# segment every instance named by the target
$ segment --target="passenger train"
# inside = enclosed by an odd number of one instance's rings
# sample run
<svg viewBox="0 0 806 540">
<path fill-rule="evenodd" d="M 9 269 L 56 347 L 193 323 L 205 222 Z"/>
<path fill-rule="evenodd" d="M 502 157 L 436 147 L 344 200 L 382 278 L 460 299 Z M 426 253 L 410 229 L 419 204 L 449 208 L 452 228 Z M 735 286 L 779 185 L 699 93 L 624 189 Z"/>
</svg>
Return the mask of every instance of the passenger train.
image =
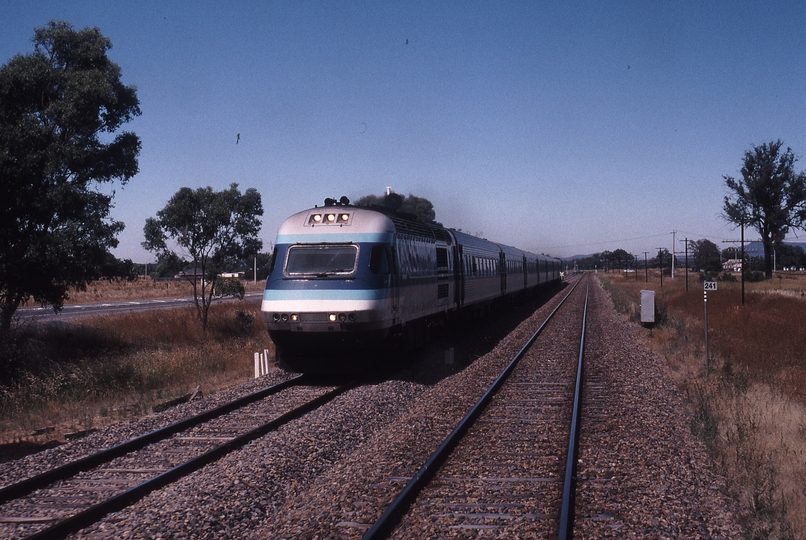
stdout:
<svg viewBox="0 0 806 540">
<path fill-rule="evenodd" d="M 411 349 L 423 343 L 431 327 L 463 314 L 485 313 L 492 304 L 505 298 L 561 281 L 559 259 L 527 252 L 433 224 L 425 223 L 382 206 L 354 206 L 343 196 L 339 201 L 326 198 L 325 205 L 296 213 L 282 223 L 276 239 L 271 269 L 266 282 L 261 309 L 281 367 L 297 372 L 332 373 L 365 369 L 383 355 L 374 354 L 385 346 L 397 349 Z"/>
</svg>

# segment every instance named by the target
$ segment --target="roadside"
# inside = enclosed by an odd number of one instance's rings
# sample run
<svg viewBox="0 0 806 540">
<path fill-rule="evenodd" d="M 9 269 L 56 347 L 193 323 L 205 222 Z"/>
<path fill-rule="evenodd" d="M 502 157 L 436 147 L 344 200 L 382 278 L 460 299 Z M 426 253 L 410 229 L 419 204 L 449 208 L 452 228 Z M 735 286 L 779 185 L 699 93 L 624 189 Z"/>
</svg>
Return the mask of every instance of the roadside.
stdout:
<svg viewBox="0 0 806 540">
<path fill-rule="evenodd" d="M 744 533 L 747 538 L 784 539 L 802 539 L 806 538 L 806 401 L 806 335 L 802 332 L 806 319 L 804 301 L 797 292 L 805 282 L 780 280 L 758 284 L 746 284 L 744 306 L 739 283 L 719 282 L 717 290 L 708 294 L 709 322 L 709 374 L 705 368 L 705 329 L 703 284 L 694 276 L 689 276 L 689 291 L 684 279 L 664 277 L 662 289 L 658 279 L 636 281 L 635 275 L 598 274 L 618 310 L 636 324 L 640 322 L 640 290 L 655 290 L 656 325 L 641 332 L 649 347 L 664 360 L 671 377 L 692 408 L 694 419 L 691 430 L 707 447 L 714 469 L 728 479 L 727 494 L 741 506 Z"/>
<path fill-rule="evenodd" d="M 207 331 L 202 331 L 193 305 L 176 309 L 152 309 L 143 311 L 69 318 L 57 325 L 21 323 L 4 339 L 0 370 L 0 444 L 8 452 L 26 446 L 26 452 L 85 434 L 99 427 L 147 414 L 165 404 L 195 394 L 195 399 L 249 380 L 254 376 L 254 353 L 272 347 L 261 321 L 259 292 L 253 290 L 253 296 L 243 301 L 232 300 L 211 306 Z M 136 283 L 109 288 L 98 302 L 135 296 L 133 287 Z M 149 298 L 150 283 L 138 283 L 143 289 L 143 297 Z M 75 298 L 87 301 L 93 290 Z M 177 294 L 187 294 L 185 290 L 173 287 Z"/>
</svg>

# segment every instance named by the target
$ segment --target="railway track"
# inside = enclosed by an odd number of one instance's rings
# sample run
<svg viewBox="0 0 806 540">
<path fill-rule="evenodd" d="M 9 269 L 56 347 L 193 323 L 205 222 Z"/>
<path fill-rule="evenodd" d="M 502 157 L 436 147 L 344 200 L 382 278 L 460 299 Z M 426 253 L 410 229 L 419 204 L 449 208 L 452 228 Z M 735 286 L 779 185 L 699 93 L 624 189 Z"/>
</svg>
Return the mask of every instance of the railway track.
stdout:
<svg viewBox="0 0 806 540">
<path fill-rule="evenodd" d="M 450 533 L 462 536 L 486 533 L 498 536 L 528 536 L 568 538 L 572 536 L 577 438 L 579 431 L 580 396 L 582 391 L 585 323 L 587 311 L 587 290 L 576 286 L 570 291 L 457 426 L 406 485 L 388 508 L 364 535 L 364 540 L 372 540 L 392 535 L 402 537 L 431 537 Z M 543 330 L 550 327 L 549 337 L 540 340 Z"/>
<path fill-rule="evenodd" d="M 261 436 L 310 412 L 357 385 L 357 381 L 334 387 L 314 386 L 308 378 L 300 376 L 266 388 L 200 414 L 19 482 L 0 488 L 0 536 L 7 538 L 63 538 L 98 521 L 111 512 L 121 510 L 157 490 L 215 461 Z M 271 400 L 281 394 L 295 404 L 281 412 L 272 410 Z"/>
</svg>

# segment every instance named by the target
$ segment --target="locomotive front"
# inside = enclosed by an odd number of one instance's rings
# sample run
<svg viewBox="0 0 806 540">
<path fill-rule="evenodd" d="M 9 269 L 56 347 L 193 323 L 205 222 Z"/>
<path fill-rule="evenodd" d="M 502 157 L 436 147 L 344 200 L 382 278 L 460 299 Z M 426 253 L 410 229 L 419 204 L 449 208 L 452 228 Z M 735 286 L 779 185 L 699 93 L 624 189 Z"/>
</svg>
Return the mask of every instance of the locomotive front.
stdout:
<svg viewBox="0 0 806 540">
<path fill-rule="evenodd" d="M 362 356 L 382 343 L 393 325 L 396 306 L 392 278 L 392 258 L 395 229 L 391 220 L 381 212 L 331 202 L 293 215 L 281 225 L 275 244 L 272 268 L 267 279 L 261 308 L 267 330 L 276 348 L 277 358 L 285 369 L 304 372 L 331 372 L 349 369 L 351 364 L 359 364 L 365 360 Z"/>
</svg>

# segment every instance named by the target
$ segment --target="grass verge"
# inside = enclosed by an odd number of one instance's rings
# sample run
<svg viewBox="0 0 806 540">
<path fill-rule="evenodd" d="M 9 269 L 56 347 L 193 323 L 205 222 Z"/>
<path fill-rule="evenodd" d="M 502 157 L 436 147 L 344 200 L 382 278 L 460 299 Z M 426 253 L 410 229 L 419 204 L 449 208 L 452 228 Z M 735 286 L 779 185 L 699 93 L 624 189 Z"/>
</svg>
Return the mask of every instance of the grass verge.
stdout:
<svg viewBox="0 0 806 540">
<path fill-rule="evenodd" d="M 683 278 L 665 279 L 662 288 L 657 277 L 654 282 L 636 281 L 634 276 L 599 274 L 617 309 L 635 322 L 639 322 L 640 289 L 655 289 L 656 325 L 646 331 L 647 342 L 665 360 L 671 375 L 688 398 L 693 410 L 692 431 L 704 442 L 714 465 L 726 477 L 728 494 L 739 503 L 745 535 L 748 539 L 806 539 L 806 347 L 806 301 L 802 297 L 805 281 L 774 280 L 765 283 L 745 285 L 745 305 L 741 299 L 741 284 L 720 282 L 718 291 L 708 293 L 710 374 L 705 371 L 705 332 L 703 286 L 690 275 L 688 292 Z"/>
<path fill-rule="evenodd" d="M 193 307 L 176 310 L 160 310 L 84 319 L 79 324 L 29 325 L 17 327 L 10 334 L 0 337 L 0 425 L 0 444 L 24 441 L 37 442 L 60 438 L 66 433 L 86 430 L 149 413 L 154 406 L 190 392 L 199 386 L 203 393 L 209 394 L 245 381 L 253 376 L 254 353 L 270 347 L 257 302 L 227 302 L 211 306 L 207 332 L 202 332 Z"/>
</svg>

